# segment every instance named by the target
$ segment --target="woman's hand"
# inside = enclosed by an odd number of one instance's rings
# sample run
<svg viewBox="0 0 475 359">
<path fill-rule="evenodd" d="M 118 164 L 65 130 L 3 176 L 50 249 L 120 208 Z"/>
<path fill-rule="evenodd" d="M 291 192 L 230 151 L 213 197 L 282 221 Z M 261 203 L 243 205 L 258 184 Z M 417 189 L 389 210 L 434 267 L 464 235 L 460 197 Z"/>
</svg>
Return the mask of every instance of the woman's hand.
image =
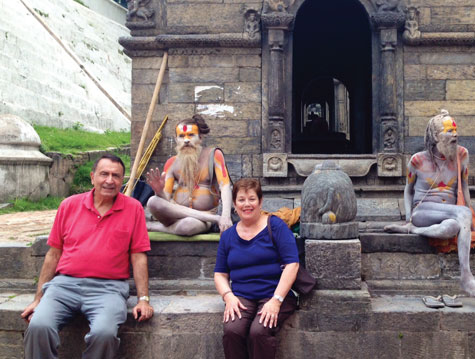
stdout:
<svg viewBox="0 0 475 359">
<path fill-rule="evenodd" d="M 261 316 L 258 323 L 262 323 L 265 328 L 269 323 L 269 328 L 277 327 L 278 316 L 280 309 L 282 303 L 275 298 L 271 298 L 268 302 L 265 303 L 262 310 L 257 314 Z"/>
<path fill-rule="evenodd" d="M 234 321 L 235 319 L 235 315 L 237 315 L 241 320 L 241 311 L 239 310 L 247 310 L 247 306 L 246 308 L 241 302 L 233 293 L 229 293 L 229 294 L 225 296 L 225 309 L 223 318 L 223 322 L 227 323 L 229 320 Z"/>
</svg>

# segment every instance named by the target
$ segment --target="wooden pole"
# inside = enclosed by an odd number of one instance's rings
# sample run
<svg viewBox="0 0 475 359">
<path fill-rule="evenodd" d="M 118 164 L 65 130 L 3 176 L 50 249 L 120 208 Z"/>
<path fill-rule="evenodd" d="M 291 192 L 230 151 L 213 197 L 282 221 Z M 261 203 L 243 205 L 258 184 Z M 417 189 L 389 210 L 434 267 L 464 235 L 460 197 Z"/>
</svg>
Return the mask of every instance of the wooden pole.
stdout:
<svg viewBox="0 0 475 359">
<path fill-rule="evenodd" d="M 146 119 L 137 151 L 134 161 L 129 181 L 130 184 L 134 183 L 137 171 L 138 166 L 141 158 L 146 136 L 148 132 L 151 120 L 158 98 L 166 67 L 168 58 L 168 53 L 166 50 L 163 55 L 162 62 L 153 94 L 151 103 L 149 107 L 148 112 Z M 129 185 L 124 195 L 131 196 L 134 186 Z"/>
</svg>

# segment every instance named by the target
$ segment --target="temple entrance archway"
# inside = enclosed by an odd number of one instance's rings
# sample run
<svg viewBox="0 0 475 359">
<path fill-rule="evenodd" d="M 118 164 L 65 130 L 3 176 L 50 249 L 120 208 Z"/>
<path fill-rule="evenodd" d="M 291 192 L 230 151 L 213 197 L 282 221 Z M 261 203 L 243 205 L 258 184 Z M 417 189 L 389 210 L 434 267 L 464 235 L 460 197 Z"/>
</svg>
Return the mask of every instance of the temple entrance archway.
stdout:
<svg viewBox="0 0 475 359">
<path fill-rule="evenodd" d="M 372 143 L 372 48 L 370 22 L 364 7 L 356 0 L 336 0 L 326 2 L 306 1 L 300 7 L 296 15 L 293 35 L 292 98 L 292 153 L 301 154 L 364 154 L 373 152 Z"/>
</svg>

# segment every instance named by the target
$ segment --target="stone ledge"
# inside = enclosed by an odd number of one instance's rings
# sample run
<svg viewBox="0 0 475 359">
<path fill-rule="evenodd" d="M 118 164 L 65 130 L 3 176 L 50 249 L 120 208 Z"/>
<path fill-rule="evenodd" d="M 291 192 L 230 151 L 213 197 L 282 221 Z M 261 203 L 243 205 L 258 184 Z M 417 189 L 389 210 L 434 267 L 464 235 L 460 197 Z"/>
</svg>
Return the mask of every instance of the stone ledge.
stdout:
<svg viewBox="0 0 475 359">
<path fill-rule="evenodd" d="M 421 236 L 413 234 L 403 234 L 381 233 L 360 233 L 360 239 L 363 253 L 386 252 L 396 252 L 419 253 L 428 253 L 432 254 L 436 252 L 435 248 L 430 246 L 427 239 Z"/>
<path fill-rule="evenodd" d="M 278 357 L 282 359 L 299 358 L 313 358 L 317 352 L 320 358 L 408 358 L 419 352 L 436 354 L 440 357 L 457 357 L 470 358 L 475 355 L 475 348 L 470 344 L 475 316 L 475 298 L 462 298 L 464 308 L 445 308 L 437 310 L 426 308 L 419 297 L 389 296 L 370 298 L 365 291 L 314 291 L 315 307 L 300 309 L 286 322 L 279 335 Z M 190 297 L 178 296 L 164 296 L 152 297 L 156 315 L 148 322 L 138 324 L 132 317 L 130 311 L 136 300 L 129 300 L 129 314 L 126 323 L 120 328 L 121 346 L 119 358 L 222 358 L 222 316 L 223 304 L 220 297 L 215 294 Z M 23 357 L 22 334 L 27 325 L 18 316 L 34 295 L 20 295 L 0 304 L 0 358 L 19 358 Z M 76 359 L 80 357 L 80 351 L 84 348 L 83 337 L 87 330 L 87 322 L 80 316 L 61 332 L 60 358 Z M 361 307 L 366 310 L 357 310 Z"/>
</svg>

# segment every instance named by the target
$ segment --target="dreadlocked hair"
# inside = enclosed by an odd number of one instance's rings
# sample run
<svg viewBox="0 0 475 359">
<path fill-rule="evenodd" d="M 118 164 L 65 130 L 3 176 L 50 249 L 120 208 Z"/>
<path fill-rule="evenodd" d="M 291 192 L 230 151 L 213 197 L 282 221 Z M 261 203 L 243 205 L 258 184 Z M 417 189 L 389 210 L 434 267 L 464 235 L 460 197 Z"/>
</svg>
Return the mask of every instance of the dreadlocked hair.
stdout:
<svg viewBox="0 0 475 359">
<path fill-rule="evenodd" d="M 204 135 L 209 133 L 210 129 L 201 115 L 196 114 L 191 117 L 193 118 L 186 119 L 179 122 L 178 125 L 182 124 L 191 125 L 197 125 L 199 132 L 200 135 Z"/>
<path fill-rule="evenodd" d="M 437 144 L 436 135 L 438 134 L 439 130 L 437 126 L 443 118 L 449 116 L 449 112 L 445 109 L 441 109 L 441 113 L 431 118 L 426 128 L 424 139 L 424 145 L 429 154 L 431 161 L 436 168 L 438 168 L 438 165 L 435 160 L 434 150 Z"/>
</svg>

